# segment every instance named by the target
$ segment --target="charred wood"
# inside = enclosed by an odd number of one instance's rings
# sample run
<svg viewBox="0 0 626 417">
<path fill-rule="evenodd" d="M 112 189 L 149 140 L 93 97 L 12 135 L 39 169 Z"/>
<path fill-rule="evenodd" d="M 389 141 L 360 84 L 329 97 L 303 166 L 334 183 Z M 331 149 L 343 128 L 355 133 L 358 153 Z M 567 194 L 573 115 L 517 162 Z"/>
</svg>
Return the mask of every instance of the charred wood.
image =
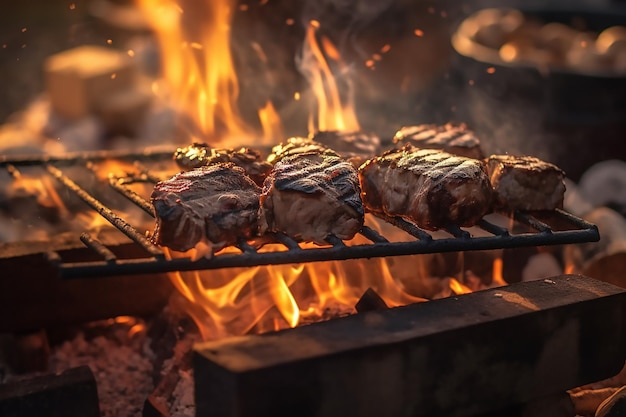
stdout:
<svg viewBox="0 0 626 417">
<path fill-rule="evenodd" d="M 83 247 L 78 237 L 74 236 L 55 241 L 41 244 L 24 242 L 17 244 L 0 245 L 0 298 L 0 332 L 30 331 L 34 329 L 81 323 L 124 315 L 137 316 L 146 316 L 159 313 L 167 303 L 173 287 L 167 274 L 149 274 L 100 278 L 85 278 L 65 280 L 58 277 L 58 272 L 50 261 L 48 251 L 52 249 L 53 253 L 68 261 L 94 260 L 95 253 Z M 137 246 L 127 241 L 117 242 L 109 238 L 102 239 L 118 257 L 140 257 L 146 255 Z"/>
<path fill-rule="evenodd" d="M 29 379 L 7 383 L 0 386 L 0 415 L 5 416 L 36 417 L 99 417 L 100 413 L 96 383 L 91 370 L 86 366 L 80 366 L 61 373 L 33 377 Z"/>
<path fill-rule="evenodd" d="M 198 417 L 209 416 L 298 415 L 305 416 L 423 416 L 440 415 L 473 416 L 496 411 L 512 404 L 519 404 L 561 393 L 568 389 L 617 374 L 623 365 L 626 348 L 626 290 L 584 276 L 564 275 L 547 280 L 518 283 L 499 288 L 381 311 L 369 312 L 271 334 L 238 337 L 196 345 L 194 359 L 195 394 Z"/>
<path fill-rule="evenodd" d="M 364 293 L 356 304 L 355 309 L 360 313 L 370 311 L 383 310 L 389 308 L 383 299 L 376 291 L 369 287 Z"/>
</svg>

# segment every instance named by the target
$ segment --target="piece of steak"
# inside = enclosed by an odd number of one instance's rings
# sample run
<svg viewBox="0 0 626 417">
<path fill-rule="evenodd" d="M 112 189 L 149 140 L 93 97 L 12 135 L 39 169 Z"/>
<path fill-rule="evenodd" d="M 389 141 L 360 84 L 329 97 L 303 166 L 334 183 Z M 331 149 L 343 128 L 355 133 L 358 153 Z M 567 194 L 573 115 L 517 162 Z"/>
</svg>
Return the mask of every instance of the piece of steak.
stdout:
<svg viewBox="0 0 626 417">
<path fill-rule="evenodd" d="M 319 131 L 311 137 L 312 140 L 335 151 L 340 156 L 350 162 L 357 168 L 365 161 L 378 155 L 380 150 L 380 140 L 378 136 L 374 134 L 361 132 Z"/>
<path fill-rule="evenodd" d="M 472 226 L 483 216 L 491 210 L 492 197 L 493 193 L 483 161 L 452 155 L 439 150 L 418 149 L 408 145 L 404 149 L 388 151 L 381 156 L 370 160 L 361 166 L 359 173 L 363 203 L 368 210 L 393 216 L 400 216 L 415 223 L 422 228 L 434 230 L 453 224 L 460 226 Z"/>
<path fill-rule="evenodd" d="M 230 162 L 244 169 L 247 175 L 256 183 L 260 186 L 273 166 L 269 162 L 265 161 L 259 151 L 249 148 L 243 147 L 239 149 L 225 149 L 211 148 L 208 144 L 200 143 L 194 143 L 188 146 L 177 149 L 174 155 L 174 159 L 178 166 L 185 171 L 213 164 Z"/>
<path fill-rule="evenodd" d="M 325 240 L 330 234 L 342 239 L 351 239 L 362 227 L 364 220 L 364 211 L 360 196 L 360 191 L 357 171 L 350 163 L 336 156 L 313 152 L 288 156 L 277 162 L 264 184 L 260 200 L 261 204 L 259 219 L 261 233 L 268 231 L 282 232 L 298 240 L 309 241 L 319 244 L 326 244 Z"/>
<path fill-rule="evenodd" d="M 314 153 L 328 155 L 339 156 L 338 153 L 322 144 L 305 137 L 292 137 L 287 139 L 287 141 L 273 147 L 271 153 L 266 160 L 272 164 L 275 164 L 284 158 L 295 155 Z"/>
<path fill-rule="evenodd" d="M 221 163 L 198 168 L 177 174 L 170 179 L 156 184 L 151 197 L 156 219 L 156 225 L 153 235 L 154 243 L 179 251 L 185 251 L 194 247 L 200 242 L 204 242 L 215 251 L 235 243 L 239 237 L 247 238 L 252 237 L 257 230 L 260 189 L 245 173 L 243 169 L 231 163 Z"/>
<path fill-rule="evenodd" d="M 413 145 L 418 148 L 433 149 L 439 149 L 454 155 L 477 159 L 483 159 L 484 155 L 480 145 L 480 141 L 471 130 L 470 131 L 465 124 L 448 123 L 444 125 L 428 124 L 413 126 L 406 126 L 397 131 L 394 136 L 393 141 L 398 149 L 407 144 Z"/>
<path fill-rule="evenodd" d="M 498 204 L 504 208 L 526 210 L 552 210 L 563 207 L 564 195 L 566 187 L 564 182 L 565 174 L 561 169 L 552 164 L 530 156 L 492 155 L 487 160 L 487 166 L 490 180 L 496 194 Z"/>
</svg>

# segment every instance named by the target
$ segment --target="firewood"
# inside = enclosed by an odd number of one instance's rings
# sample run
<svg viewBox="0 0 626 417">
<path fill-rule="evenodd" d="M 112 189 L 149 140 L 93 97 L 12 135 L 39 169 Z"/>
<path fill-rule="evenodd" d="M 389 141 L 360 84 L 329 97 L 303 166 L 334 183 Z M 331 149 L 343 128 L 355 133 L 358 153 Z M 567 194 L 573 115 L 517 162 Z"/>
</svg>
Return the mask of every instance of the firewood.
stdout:
<svg viewBox="0 0 626 417">
<path fill-rule="evenodd" d="M 44 68 L 47 90 L 53 110 L 62 117 L 72 120 L 80 119 L 92 113 L 100 107 L 103 100 L 107 99 L 112 94 L 131 88 L 135 80 L 135 69 L 129 56 L 123 52 L 108 48 L 93 46 L 83 46 L 61 52 L 48 58 L 44 64 Z"/>
<path fill-rule="evenodd" d="M 194 347 L 196 417 L 215 416 L 302 415 L 303 409 L 309 416 L 409 416 L 454 415 L 458 417 L 474 416 L 557 394 L 589 382 L 617 374 L 623 365 L 626 352 L 626 290 L 583 276 L 566 275 L 544 280 L 527 282 L 386 310 L 368 312 L 279 332 L 230 338 L 198 344 Z"/>
<path fill-rule="evenodd" d="M 369 287 L 364 293 L 356 304 L 355 309 L 360 313 L 369 311 L 382 310 L 389 308 L 385 302 L 382 298 L 376 291 Z"/>
<path fill-rule="evenodd" d="M 100 413 L 96 383 L 91 370 L 86 366 L 82 366 L 57 374 L 51 374 L 33 377 L 29 379 L 16 381 L 0 385 L 0 416 L 38 417 L 42 416 L 53 417 L 99 417 Z"/>
</svg>

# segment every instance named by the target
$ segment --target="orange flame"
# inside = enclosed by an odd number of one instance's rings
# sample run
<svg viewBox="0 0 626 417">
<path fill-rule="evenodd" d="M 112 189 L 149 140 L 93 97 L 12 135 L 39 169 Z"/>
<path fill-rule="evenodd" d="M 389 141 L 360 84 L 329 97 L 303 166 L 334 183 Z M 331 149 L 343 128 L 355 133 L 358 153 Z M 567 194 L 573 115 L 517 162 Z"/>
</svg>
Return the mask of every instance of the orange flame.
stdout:
<svg viewBox="0 0 626 417">
<path fill-rule="evenodd" d="M 282 140 L 283 135 L 282 132 L 282 126 L 280 118 L 271 101 L 267 101 L 266 105 L 260 109 L 258 113 L 263 132 L 263 136 L 261 144 L 266 145 L 274 145 Z"/>
<path fill-rule="evenodd" d="M 234 0 L 177 1 L 173 0 L 138 0 L 138 4 L 157 35 L 160 48 L 163 74 L 169 88 L 168 92 L 176 105 L 189 116 L 205 136 L 212 139 L 247 135 L 248 130 L 240 117 L 236 104 L 239 91 L 239 87 L 230 48 L 230 38 L 232 14 L 235 4 Z"/>
<path fill-rule="evenodd" d="M 353 313 L 355 305 L 366 290 L 370 287 L 379 293 L 390 308 L 426 300 L 408 291 L 402 282 L 393 277 L 388 262 L 393 262 L 393 258 L 376 258 L 372 259 L 319 262 L 300 265 L 276 265 L 247 268 L 234 268 L 210 271 L 179 272 L 172 274 L 174 284 L 182 297 L 174 301 L 180 308 L 184 308 L 198 325 L 205 340 L 254 332 L 258 333 L 292 327 L 333 316 Z M 266 245 L 260 251 L 284 250 L 281 245 Z M 358 236 L 348 244 L 364 244 L 364 238 Z M 168 257 L 190 256 L 168 250 Z M 372 228 L 377 228 L 377 222 L 371 218 L 367 219 Z M 419 257 L 411 257 L 414 265 L 420 264 Z M 420 279 L 417 272 L 411 275 L 411 279 Z"/>
<path fill-rule="evenodd" d="M 321 48 L 318 43 L 316 34 L 320 26 L 319 22 L 312 20 L 308 26 L 299 65 L 300 70 L 308 80 L 317 101 L 317 118 L 312 114 L 309 120 L 309 132 L 334 130 L 343 131 L 356 131 L 360 129 L 352 101 L 352 92 L 348 83 L 347 103 L 343 104 L 335 76 L 325 56 L 333 60 L 342 72 L 346 73 L 346 67 L 342 62 L 340 53 L 331 41 L 326 37 L 321 38 Z"/>
</svg>

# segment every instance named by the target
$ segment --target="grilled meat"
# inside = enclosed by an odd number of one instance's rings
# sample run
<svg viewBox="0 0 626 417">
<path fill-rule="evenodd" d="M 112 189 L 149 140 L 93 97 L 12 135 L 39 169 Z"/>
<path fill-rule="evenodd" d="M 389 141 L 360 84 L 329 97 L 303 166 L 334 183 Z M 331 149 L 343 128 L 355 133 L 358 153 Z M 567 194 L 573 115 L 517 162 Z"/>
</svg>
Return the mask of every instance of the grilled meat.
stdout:
<svg viewBox="0 0 626 417">
<path fill-rule="evenodd" d="M 320 143 L 314 141 L 308 138 L 300 137 L 291 137 L 285 142 L 275 146 L 272 149 L 272 153 L 268 156 L 267 161 L 274 164 L 286 157 L 296 155 L 307 153 L 315 153 L 327 155 L 339 156 L 335 151 Z"/>
<path fill-rule="evenodd" d="M 350 162 L 357 168 L 365 161 L 375 156 L 379 153 L 380 145 L 380 140 L 377 135 L 361 132 L 321 131 L 314 134 L 311 139 L 316 142 L 331 149 L 336 152 L 342 157 Z"/>
<path fill-rule="evenodd" d="M 439 149 L 451 154 L 476 159 L 483 159 L 484 156 L 480 146 L 480 141 L 474 134 L 465 124 L 460 124 L 448 123 L 444 125 L 426 124 L 415 126 L 410 126 L 402 127 L 394 136 L 393 141 L 399 149 L 406 144 L 410 144 L 418 148 L 433 149 Z"/>
<path fill-rule="evenodd" d="M 270 231 L 282 232 L 297 239 L 323 244 L 330 234 L 342 239 L 351 239 L 362 227 L 364 220 L 364 211 L 360 196 L 360 191 L 357 171 L 351 164 L 336 156 L 313 152 L 284 157 L 277 163 L 265 182 L 260 200 L 261 204 L 259 220 L 261 232 Z"/>
<path fill-rule="evenodd" d="M 491 155 L 487 160 L 487 167 L 491 183 L 496 193 L 497 201 L 501 206 L 511 209 L 530 210 L 552 210 L 563 207 L 565 188 L 564 178 L 565 174 L 561 169 L 554 165 L 531 156 Z"/>
<path fill-rule="evenodd" d="M 235 243 L 239 237 L 250 238 L 257 230 L 260 188 L 246 175 L 243 169 L 231 163 L 219 163 L 177 174 L 168 180 L 157 183 L 151 197 L 156 217 L 156 226 L 152 237 L 157 244 L 179 251 L 185 251 L 194 247 L 200 242 L 206 242 L 214 251 Z"/>
<path fill-rule="evenodd" d="M 231 162 L 244 169 L 247 175 L 260 186 L 273 166 L 268 162 L 264 160 L 259 152 L 253 149 L 243 147 L 237 150 L 231 149 L 221 149 L 211 148 L 209 145 L 201 143 L 193 143 L 192 145 L 177 149 L 174 155 L 174 159 L 179 167 L 186 171 L 204 166 L 219 163 Z"/>
<path fill-rule="evenodd" d="M 460 226 L 472 226 L 491 209 L 492 191 L 483 161 L 452 155 L 439 150 L 419 149 L 407 145 L 404 149 L 388 151 L 381 156 L 368 161 L 359 168 L 359 175 L 364 205 L 369 210 L 393 216 L 400 216 L 414 222 L 422 228 L 434 230 L 453 224 Z"/>
</svg>

